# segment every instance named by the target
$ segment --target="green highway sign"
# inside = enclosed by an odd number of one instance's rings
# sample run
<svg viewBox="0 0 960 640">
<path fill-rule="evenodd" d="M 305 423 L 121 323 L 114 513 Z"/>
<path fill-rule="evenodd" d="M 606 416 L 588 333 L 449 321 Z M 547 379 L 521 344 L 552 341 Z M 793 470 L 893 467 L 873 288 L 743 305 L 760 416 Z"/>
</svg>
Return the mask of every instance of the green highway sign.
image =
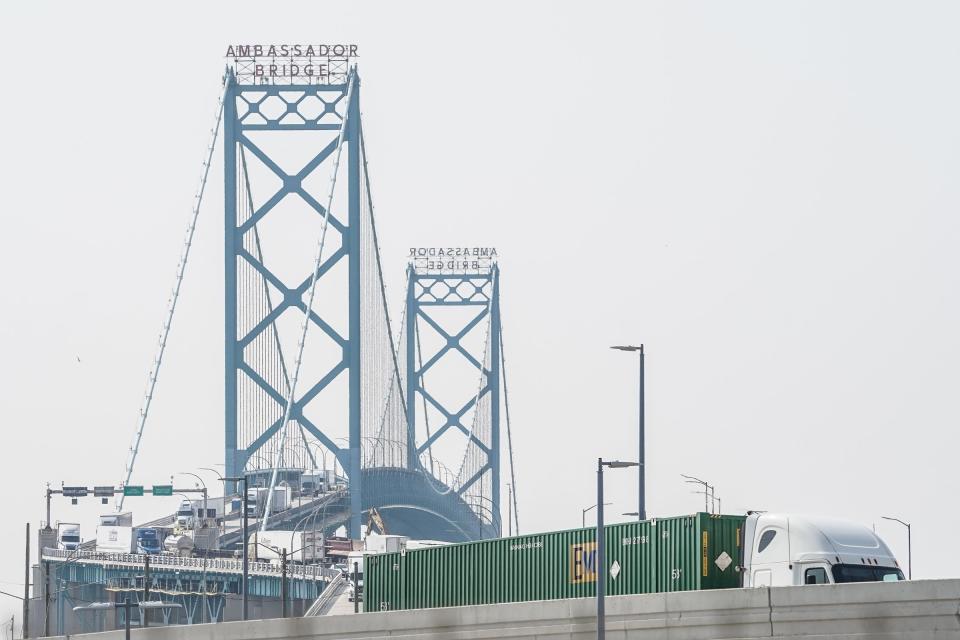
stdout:
<svg viewBox="0 0 960 640">
<path fill-rule="evenodd" d="M 153 485 L 152 490 L 152 494 L 155 496 L 173 496 L 173 485 Z"/>
<path fill-rule="evenodd" d="M 129 497 L 144 496 L 144 488 L 142 485 L 138 486 L 132 485 L 128 485 L 123 487 L 123 494 L 125 497 Z"/>
</svg>

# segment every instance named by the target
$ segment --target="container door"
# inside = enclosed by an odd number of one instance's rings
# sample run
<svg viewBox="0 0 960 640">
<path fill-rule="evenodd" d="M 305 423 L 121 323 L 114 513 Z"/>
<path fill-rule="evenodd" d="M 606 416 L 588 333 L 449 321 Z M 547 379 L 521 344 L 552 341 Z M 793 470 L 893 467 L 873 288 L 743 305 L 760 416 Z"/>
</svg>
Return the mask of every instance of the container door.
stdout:
<svg viewBox="0 0 960 640">
<path fill-rule="evenodd" d="M 658 520 L 651 524 L 651 536 L 656 558 L 655 578 L 656 590 L 660 592 L 680 591 L 697 589 L 699 585 L 699 571 L 698 562 L 701 542 L 697 516 L 687 516 Z"/>
</svg>

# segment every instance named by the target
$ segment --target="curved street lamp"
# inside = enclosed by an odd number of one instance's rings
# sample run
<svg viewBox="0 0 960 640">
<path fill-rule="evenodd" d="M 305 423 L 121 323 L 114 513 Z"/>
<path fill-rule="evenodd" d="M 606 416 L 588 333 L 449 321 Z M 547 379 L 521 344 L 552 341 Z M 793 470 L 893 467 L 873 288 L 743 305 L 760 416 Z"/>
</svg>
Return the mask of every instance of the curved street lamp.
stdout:
<svg viewBox="0 0 960 640">
<path fill-rule="evenodd" d="M 908 538 L 908 579 L 912 580 L 912 539 L 911 524 L 894 517 L 881 516 L 883 519 L 897 522 L 906 527 Z"/>
</svg>

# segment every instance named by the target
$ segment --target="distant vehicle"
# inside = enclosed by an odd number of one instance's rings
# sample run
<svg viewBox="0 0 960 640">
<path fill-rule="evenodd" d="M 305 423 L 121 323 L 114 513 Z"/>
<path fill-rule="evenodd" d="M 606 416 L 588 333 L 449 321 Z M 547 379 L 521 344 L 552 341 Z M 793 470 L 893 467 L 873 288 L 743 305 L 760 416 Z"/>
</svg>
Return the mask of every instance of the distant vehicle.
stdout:
<svg viewBox="0 0 960 640">
<path fill-rule="evenodd" d="M 162 538 L 159 530 L 155 528 L 138 528 L 136 531 L 136 552 L 141 554 L 154 555 L 161 553 L 162 549 Z"/>
<path fill-rule="evenodd" d="M 453 543 L 444 541 L 430 540 L 423 539 L 419 540 L 415 540 L 411 539 L 406 542 L 406 550 L 412 550 L 440 546 L 447 546 Z"/>
<path fill-rule="evenodd" d="M 163 532 L 156 528 L 136 528 L 128 526 L 101 525 L 97 527 L 96 551 L 118 553 L 133 553 L 153 555 L 161 553 Z"/>
<path fill-rule="evenodd" d="M 164 549 L 167 553 L 184 557 L 188 557 L 192 555 L 194 550 L 194 541 L 190 536 L 184 535 L 178 535 L 174 534 L 166 537 L 164 540 Z"/>
<path fill-rule="evenodd" d="M 80 525 L 77 523 L 70 523 L 58 522 L 57 527 L 57 544 L 59 549 L 71 551 L 78 549 L 81 541 L 80 536 Z"/>
<path fill-rule="evenodd" d="M 347 557 L 347 574 L 349 594 L 348 599 L 351 603 L 356 599 L 363 602 L 364 568 L 364 551 L 351 551 Z M 359 594 L 356 593 L 354 587 L 354 571 L 356 571 L 356 590 Z"/>
<path fill-rule="evenodd" d="M 268 492 L 267 487 L 253 487 L 248 490 L 248 517 L 261 517 L 266 507 Z M 291 504 L 291 488 L 288 486 L 278 486 L 274 488 L 274 495 L 271 507 L 271 515 L 281 512 L 289 508 Z"/>
<path fill-rule="evenodd" d="M 132 527 L 133 517 L 132 512 L 123 512 L 121 513 L 116 513 L 104 514 L 99 517 L 99 524 L 106 526 L 119 526 Z"/>
<path fill-rule="evenodd" d="M 119 526 L 106 524 L 102 524 L 97 527 L 96 534 L 96 550 L 99 552 L 122 553 L 135 553 L 137 550 L 133 527 L 127 526 Z"/>
<path fill-rule="evenodd" d="M 193 528 L 196 516 L 193 507 L 192 502 L 188 500 L 182 500 L 175 517 L 175 530 L 179 533 L 191 530 Z"/>
<path fill-rule="evenodd" d="M 407 548 L 409 539 L 408 536 L 384 534 L 368 534 L 364 541 L 364 548 L 367 553 L 378 553 L 397 552 Z"/>
<path fill-rule="evenodd" d="M 250 556 L 258 560 L 280 560 L 283 548 L 288 550 L 287 558 L 288 562 L 295 562 L 307 564 L 318 562 L 324 558 L 324 551 L 323 536 L 321 532 L 297 530 L 269 530 L 265 532 L 258 531 L 251 535 Z"/>
</svg>

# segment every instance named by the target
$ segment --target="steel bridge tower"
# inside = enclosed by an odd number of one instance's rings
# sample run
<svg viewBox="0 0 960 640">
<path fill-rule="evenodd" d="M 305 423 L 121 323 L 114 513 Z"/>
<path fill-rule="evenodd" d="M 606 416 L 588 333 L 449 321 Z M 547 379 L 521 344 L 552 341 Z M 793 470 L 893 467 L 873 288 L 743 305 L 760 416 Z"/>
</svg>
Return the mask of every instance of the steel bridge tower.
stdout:
<svg viewBox="0 0 960 640">
<path fill-rule="evenodd" d="M 502 342 L 499 291 L 499 269 L 489 249 L 477 249 L 478 256 L 466 259 L 440 260 L 413 259 L 409 265 L 405 320 L 406 350 L 406 405 L 408 412 L 408 464 L 417 465 L 452 489 L 478 517 L 480 529 L 473 533 L 480 538 L 501 536 L 501 454 L 500 429 Z M 479 380 L 476 391 L 453 401 L 440 399 L 426 381 L 427 374 L 445 360 L 463 357 L 476 370 Z M 466 441 L 464 453 L 457 469 L 442 468 L 430 449 L 452 430 L 459 432 Z M 486 334 L 482 344 L 467 345 L 467 335 L 485 329 Z M 425 333 L 433 333 L 435 352 L 423 354 L 422 346 L 432 341 L 423 339 Z M 430 426 L 427 412 L 440 416 L 441 424 Z M 452 311 L 460 311 L 452 321 L 441 316 Z M 418 404 L 424 408 L 418 414 Z"/>
<path fill-rule="evenodd" d="M 312 263 L 295 282 L 284 281 L 270 265 L 279 255 L 264 255 L 259 228 L 277 212 L 279 203 L 294 200 L 301 209 L 324 218 L 327 184 L 313 178 L 334 162 L 340 143 L 345 144 L 345 207 L 329 213 L 329 232 L 340 237 L 339 247 L 329 253 L 315 272 L 319 283 L 332 277 L 336 266 L 346 264 L 346 299 L 333 302 L 348 309 L 345 331 L 325 316 L 326 308 L 308 310 L 312 332 L 324 334 L 338 346 L 340 355 L 319 378 L 302 385 L 292 404 L 289 423 L 298 431 L 291 442 L 312 458 L 308 435 L 333 454 L 349 478 L 351 489 L 350 535 L 359 536 L 361 505 L 361 373 L 360 369 L 361 279 L 360 231 L 361 205 L 360 79 L 344 62 L 316 84 L 259 84 L 239 67 L 227 71 L 223 121 L 225 227 L 224 231 L 225 317 L 225 474 L 236 477 L 264 465 L 256 460 L 275 461 L 293 367 L 280 347 L 278 320 L 292 309 L 308 315 L 306 299 L 313 278 Z M 341 446 L 325 427 L 311 421 L 304 412 L 308 403 L 330 391 L 329 386 L 340 376 L 348 377 L 347 446 Z M 305 132 L 328 132 L 328 140 L 314 148 L 306 162 L 293 170 L 277 156 L 283 144 Z M 255 161 L 268 169 L 275 184 L 260 204 L 254 202 L 250 165 Z M 283 142 L 267 144 L 267 140 L 287 137 Z"/>
</svg>

